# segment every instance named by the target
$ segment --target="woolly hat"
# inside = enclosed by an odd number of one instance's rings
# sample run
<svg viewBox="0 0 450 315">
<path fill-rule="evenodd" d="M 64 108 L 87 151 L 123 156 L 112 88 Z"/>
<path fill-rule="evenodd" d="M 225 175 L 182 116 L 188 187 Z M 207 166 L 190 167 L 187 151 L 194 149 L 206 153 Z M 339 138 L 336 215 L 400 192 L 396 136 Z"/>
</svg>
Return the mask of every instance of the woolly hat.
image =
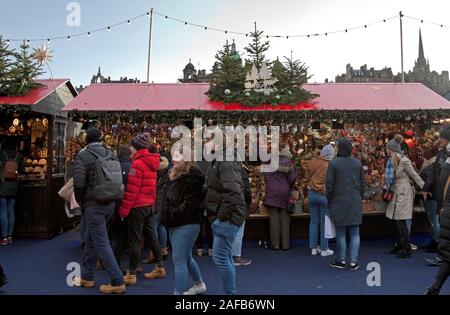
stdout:
<svg viewBox="0 0 450 315">
<path fill-rule="evenodd" d="M 138 135 L 132 139 L 130 144 L 138 151 L 143 149 L 147 149 L 149 146 L 150 136 L 148 133 L 145 133 Z"/>
<path fill-rule="evenodd" d="M 392 139 L 387 143 L 386 148 L 392 151 L 397 153 L 401 153 L 402 152 L 401 145 L 403 141 L 403 137 L 401 135 L 397 134 L 398 135 L 395 135 L 393 139 Z"/>
<path fill-rule="evenodd" d="M 335 151 L 334 147 L 330 144 L 328 144 L 321 150 L 320 155 L 322 157 L 329 161 L 330 161 L 334 158 L 335 152 Z"/>
<path fill-rule="evenodd" d="M 101 142 L 102 135 L 102 131 L 100 129 L 96 128 L 89 128 L 87 132 L 86 140 L 88 144 L 96 142 Z"/>
</svg>

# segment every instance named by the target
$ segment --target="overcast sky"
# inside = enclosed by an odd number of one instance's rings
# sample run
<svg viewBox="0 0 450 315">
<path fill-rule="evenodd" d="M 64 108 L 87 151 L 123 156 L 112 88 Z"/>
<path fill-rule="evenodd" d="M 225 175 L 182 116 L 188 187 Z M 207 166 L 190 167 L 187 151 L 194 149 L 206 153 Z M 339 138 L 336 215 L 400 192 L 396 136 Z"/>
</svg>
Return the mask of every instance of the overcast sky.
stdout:
<svg viewBox="0 0 450 315">
<path fill-rule="evenodd" d="M 0 0 L 0 33 L 6 38 L 44 38 L 88 31 L 113 24 L 148 11 L 151 7 L 164 14 L 195 23 L 233 31 L 246 32 L 252 30 L 254 20 L 267 34 L 288 35 L 327 32 L 367 24 L 397 15 L 400 10 L 407 15 L 439 23 L 449 23 L 450 0 L 280 0 L 276 1 L 242 0 L 77 0 L 81 8 L 81 26 L 69 26 L 66 21 L 68 0 Z M 322 82 L 327 78 L 334 81 L 335 75 L 344 73 L 347 62 L 357 69 L 364 64 L 378 69 L 388 65 L 396 73 L 400 71 L 400 45 L 399 18 L 366 28 L 325 37 L 272 39 L 268 58 L 288 56 L 293 49 L 294 58 L 305 61 L 313 77 L 309 82 Z M 55 78 L 70 78 L 74 84 L 89 84 L 92 76 L 100 65 L 104 75 L 117 79 L 121 76 L 135 77 L 146 80 L 148 33 L 148 19 L 144 17 L 136 21 L 87 37 L 51 41 L 50 46 L 54 51 L 54 59 L 50 65 Z M 155 82 L 174 82 L 181 77 L 183 68 L 190 58 L 196 67 L 200 62 L 200 68 L 210 70 L 214 61 L 214 55 L 227 39 L 234 38 L 241 53 L 249 40 L 244 36 L 219 33 L 185 25 L 156 16 L 154 22 L 151 80 Z M 422 29 L 425 55 L 430 61 L 431 70 L 450 70 L 450 29 L 404 19 L 404 70 L 411 70 L 418 55 L 418 32 Z M 32 42 L 33 48 L 44 43 Z M 12 48 L 18 45 L 12 42 Z"/>
</svg>

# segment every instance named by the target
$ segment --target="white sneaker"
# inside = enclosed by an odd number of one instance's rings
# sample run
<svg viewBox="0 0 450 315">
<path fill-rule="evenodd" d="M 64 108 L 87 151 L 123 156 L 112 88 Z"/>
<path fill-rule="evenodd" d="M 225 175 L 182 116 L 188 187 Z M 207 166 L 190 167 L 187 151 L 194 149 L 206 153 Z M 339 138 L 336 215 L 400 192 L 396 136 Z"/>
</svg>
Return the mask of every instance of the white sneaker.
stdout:
<svg viewBox="0 0 450 315">
<path fill-rule="evenodd" d="M 329 256 L 334 254 L 334 251 L 330 249 L 328 249 L 324 251 L 321 251 L 321 256 L 324 257 Z"/>
<path fill-rule="evenodd" d="M 418 246 L 414 244 L 410 243 L 412 244 L 409 246 L 411 246 L 411 250 L 415 250 L 414 251 L 418 250 Z"/>
<path fill-rule="evenodd" d="M 202 284 L 195 284 L 192 288 L 187 291 L 182 294 L 184 295 L 197 295 L 204 294 L 207 290 L 206 286 L 204 282 L 200 283 Z"/>
<path fill-rule="evenodd" d="M 320 248 L 313 248 L 311 251 L 311 255 L 315 256 L 320 254 L 321 252 Z"/>
</svg>

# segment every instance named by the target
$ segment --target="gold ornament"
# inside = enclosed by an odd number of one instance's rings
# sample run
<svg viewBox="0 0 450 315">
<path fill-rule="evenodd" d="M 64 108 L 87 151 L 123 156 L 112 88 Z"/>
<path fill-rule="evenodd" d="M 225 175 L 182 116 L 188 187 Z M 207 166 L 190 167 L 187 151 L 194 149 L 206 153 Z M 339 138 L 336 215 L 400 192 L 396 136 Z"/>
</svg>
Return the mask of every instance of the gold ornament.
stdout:
<svg viewBox="0 0 450 315">
<path fill-rule="evenodd" d="M 42 65 L 42 64 L 47 63 L 52 61 L 53 55 L 52 56 L 53 51 L 51 50 L 44 44 L 42 47 L 36 48 L 33 49 L 33 58 Z"/>
</svg>

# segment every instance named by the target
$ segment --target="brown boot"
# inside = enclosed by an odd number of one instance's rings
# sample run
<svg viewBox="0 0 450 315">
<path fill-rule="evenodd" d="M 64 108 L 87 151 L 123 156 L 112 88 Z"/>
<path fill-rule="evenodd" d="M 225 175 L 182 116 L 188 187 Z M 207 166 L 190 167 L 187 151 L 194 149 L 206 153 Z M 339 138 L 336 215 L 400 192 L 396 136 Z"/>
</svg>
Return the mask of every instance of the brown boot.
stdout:
<svg viewBox="0 0 450 315">
<path fill-rule="evenodd" d="M 127 274 L 124 276 L 124 281 L 126 285 L 133 286 L 135 286 L 137 283 L 137 275 L 133 275 Z"/>
<path fill-rule="evenodd" d="M 142 261 L 143 264 L 153 264 L 155 259 L 153 253 L 150 251 L 148 256 L 143 260 Z"/>
<path fill-rule="evenodd" d="M 106 294 L 122 294 L 126 292 L 126 288 L 125 284 L 120 285 L 118 286 L 114 286 L 110 284 L 105 284 L 107 285 L 101 285 L 99 289 L 100 292 Z"/>
<path fill-rule="evenodd" d="M 73 277 L 72 283 L 75 287 L 76 286 L 87 288 L 94 288 L 95 286 L 95 281 L 91 281 L 85 280 L 80 277 L 75 277 L 74 279 Z"/>
<path fill-rule="evenodd" d="M 156 279 L 165 278 L 166 276 L 165 268 L 163 267 L 158 267 L 156 265 L 152 272 L 144 274 L 144 278 L 147 279 Z"/>
</svg>

